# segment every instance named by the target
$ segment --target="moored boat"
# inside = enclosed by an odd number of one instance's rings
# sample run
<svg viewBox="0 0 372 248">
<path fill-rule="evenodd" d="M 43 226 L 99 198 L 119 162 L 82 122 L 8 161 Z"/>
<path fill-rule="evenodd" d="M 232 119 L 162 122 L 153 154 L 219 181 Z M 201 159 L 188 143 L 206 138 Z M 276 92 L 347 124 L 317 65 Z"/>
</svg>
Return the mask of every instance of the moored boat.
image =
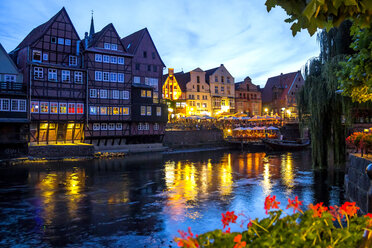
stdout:
<svg viewBox="0 0 372 248">
<path fill-rule="evenodd" d="M 276 151 L 293 150 L 300 150 L 306 148 L 310 143 L 310 141 L 308 140 L 291 141 L 287 140 L 271 139 L 262 139 L 262 142 L 269 148 Z"/>
</svg>

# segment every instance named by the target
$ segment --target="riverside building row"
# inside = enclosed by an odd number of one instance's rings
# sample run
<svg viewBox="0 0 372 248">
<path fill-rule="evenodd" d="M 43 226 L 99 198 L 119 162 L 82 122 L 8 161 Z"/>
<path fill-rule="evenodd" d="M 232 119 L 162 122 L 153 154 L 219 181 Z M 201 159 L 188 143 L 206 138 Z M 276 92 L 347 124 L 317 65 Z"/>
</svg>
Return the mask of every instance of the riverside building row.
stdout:
<svg viewBox="0 0 372 248">
<path fill-rule="evenodd" d="M 21 104 L 24 114 L 23 119 L 29 120 L 29 140 L 31 144 L 45 143 L 49 144 L 79 142 L 85 142 L 98 146 L 161 142 L 163 137 L 168 116 L 166 104 L 162 104 L 159 92 L 164 64 L 146 28 L 124 38 L 119 36 L 113 24 L 109 24 L 97 33 L 94 29 L 93 16 L 91 21 L 90 32 L 85 34 L 84 39 L 80 39 L 65 9 L 63 7 L 58 13 L 45 23 L 33 29 L 16 48 L 10 54 L 23 78 L 22 88 L 24 93 Z"/>
</svg>

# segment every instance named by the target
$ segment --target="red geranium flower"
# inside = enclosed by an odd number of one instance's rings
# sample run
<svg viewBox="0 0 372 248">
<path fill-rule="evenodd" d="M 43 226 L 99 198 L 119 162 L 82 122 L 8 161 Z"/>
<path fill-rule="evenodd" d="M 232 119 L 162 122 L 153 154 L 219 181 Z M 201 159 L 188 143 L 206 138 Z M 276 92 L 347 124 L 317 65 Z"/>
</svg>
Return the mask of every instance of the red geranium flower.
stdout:
<svg viewBox="0 0 372 248">
<path fill-rule="evenodd" d="M 271 209 L 279 209 L 279 206 L 277 206 L 281 203 L 277 201 L 276 202 L 276 197 L 275 195 L 271 197 L 271 195 L 268 195 L 265 200 L 265 204 L 264 209 L 266 210 L 266 214 L 268 214 L 268 211 Z"/>
<path fill-rule="evenodd" d="M 329 209 L 327 208 L 329 207 L 323 206 L 323 202 L 316 204 L 315 206 L 312 204 L 309 205 L 309 209 L 310 207 L 313 211 L 313 217 L 321 217 L 323 212 L 325 212 Z"/>
<path fill-rule="evenodd" d="M 222 214 L 222 218 L 221 220 L 223 224 L 223 229 L 231 223 L 236 223 L 237 215 L 234 214 L 234 211 L 229 212 L 228 210 L 225 214 L 223 212 Z"/>
<path fill-rule="evenodd" d="M 293 208 L 293 212 L 294 214 L 296 210 L 300 212 L 301 212 L 300 205 L 302 205 L 302 201 L 298 201 L 298 196 L 296 196 L 294 200 L 291 200 L 289 197 L 288 202 L 288 204 L 286 208 L 286 209 L 291 208 Z"/>
<path fill-rule="evenodd" d="M 242 248 L 246 246 L 246 242 L 244 240 L 243 242 L 241 241 L 242 235 L 240 234 L 234 237 L 234 242 L 238 244 L 235 244 L 234 248 Z"/>
<path fill-rule="evenodd" d="M 360 208 L 356 206 L 356 204 L 354 201 L 353 203 L 349 202 L 345 202 L 340 208 L 340 211 L 341 213 L 349 215 L 351 217 L 353 217 L 357 212 Z"/>
</svg>

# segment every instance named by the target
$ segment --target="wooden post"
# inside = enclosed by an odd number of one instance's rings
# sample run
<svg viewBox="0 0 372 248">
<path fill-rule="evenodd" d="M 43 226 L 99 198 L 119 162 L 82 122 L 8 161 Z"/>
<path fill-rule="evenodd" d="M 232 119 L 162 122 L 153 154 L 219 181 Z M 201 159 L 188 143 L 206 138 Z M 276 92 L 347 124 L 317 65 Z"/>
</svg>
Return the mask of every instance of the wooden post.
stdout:
<svg viewBox="0 0 372 248">
<path fill-rule="evenodd" d="M 367 195 L 367 211 L 368 213 L 372 213 L 372 189 L 371 182 L 369 188 Z M 366 167 L 366 173 L 371 181 L 372 181 L 372 163 L 370 164 Z"/>
</svg>

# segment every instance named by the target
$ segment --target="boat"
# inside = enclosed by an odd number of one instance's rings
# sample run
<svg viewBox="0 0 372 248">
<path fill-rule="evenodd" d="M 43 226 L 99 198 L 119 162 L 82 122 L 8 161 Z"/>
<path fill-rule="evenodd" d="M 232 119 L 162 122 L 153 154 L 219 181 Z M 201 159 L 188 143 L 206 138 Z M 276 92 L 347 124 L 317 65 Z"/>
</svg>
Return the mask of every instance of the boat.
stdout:
<svg viewBox="0 0 372 248">
<path fill-rule="evenodd" d="M 262 139 L 262 142 L 269 148 L 275 151 L 285 151 L 290 150 L 294 151 L 297 150 L 301 150 L 305 148 L 310 145 L 310 140 L 304 140 L 292 141 L 288 140 L 272 139 Z"/>
</svg>

